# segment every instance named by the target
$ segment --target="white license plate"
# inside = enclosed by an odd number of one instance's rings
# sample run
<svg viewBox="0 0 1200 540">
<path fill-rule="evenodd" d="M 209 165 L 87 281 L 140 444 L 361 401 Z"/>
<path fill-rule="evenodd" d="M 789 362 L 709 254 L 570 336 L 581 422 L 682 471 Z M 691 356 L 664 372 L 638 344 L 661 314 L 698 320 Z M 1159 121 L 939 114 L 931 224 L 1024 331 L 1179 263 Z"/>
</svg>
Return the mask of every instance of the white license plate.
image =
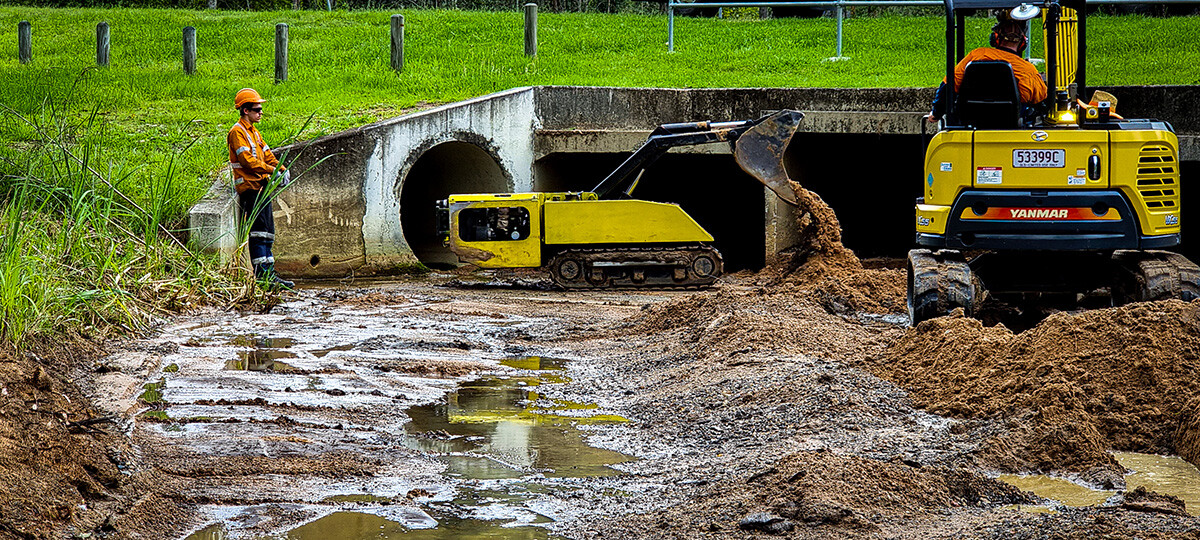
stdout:
<svg viewBox="0 0 1200 540">
<path fill-rule="evenodd" d="M 1061 168 L 1065 166 L 1065 149 L 1014 149 L 1012 156 L 1012 165 L 1016 168 Z"/>
</svg>

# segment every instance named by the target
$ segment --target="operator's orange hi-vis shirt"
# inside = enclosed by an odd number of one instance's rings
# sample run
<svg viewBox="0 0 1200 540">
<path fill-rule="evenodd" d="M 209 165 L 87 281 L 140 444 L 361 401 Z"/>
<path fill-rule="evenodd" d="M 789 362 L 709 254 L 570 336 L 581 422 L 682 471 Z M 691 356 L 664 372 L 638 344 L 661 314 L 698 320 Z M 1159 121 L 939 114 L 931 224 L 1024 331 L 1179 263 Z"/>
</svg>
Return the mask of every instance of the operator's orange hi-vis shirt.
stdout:
<svg viewBox="0 0 1200 540">
<path fill-rule="evenodd" d="M 231 128 L 227 136 L 227 143 L 229 151 L 229 158 L 234 176 L 234 186 L 238 194 L 250 190 L 261 190 L 267 178 L 279 166 L 279 162 L 263 140 L 261 135 L 253 125 L 241 119 Z"/>
<path fill-rule="evenodd" d="M 986 60 L 1003 61 L 1011 64 L 1015 76 L 1022 103 L 1029 104 L 1039 103 L 1047 98 L 1047 87 L 1036 67 L 1021 57 L 1008 51 L 984 47 L 975 49 L 966 55 L 955 67 L 955 91 L 957 92 L 962 83 L 966 65 L 973 61 Z"/>
</svg>

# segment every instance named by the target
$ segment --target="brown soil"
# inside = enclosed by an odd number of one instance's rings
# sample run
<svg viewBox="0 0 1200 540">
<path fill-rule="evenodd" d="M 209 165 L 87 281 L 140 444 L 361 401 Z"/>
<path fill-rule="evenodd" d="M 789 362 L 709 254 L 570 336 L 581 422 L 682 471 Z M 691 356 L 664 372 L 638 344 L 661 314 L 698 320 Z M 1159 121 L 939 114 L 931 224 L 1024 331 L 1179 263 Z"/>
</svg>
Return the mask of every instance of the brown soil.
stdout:
<svg viewBox="0 0 1200 540">
<path fill-rule="evenodd" d="M 0 537 L 23 538 L 50 538 L 56 530 L 71 524 L 99 524 L 116 497 L 129 488 L 129 477 L 120 470 L 126 466 L 128 444 L 111 424 L 99 422 L 84 426 L 74 423 L 98 418 L 79 388 L 69 382 L 80 359 L 89 359 L 98 349 L 81 339 L 71 339 L 64 342 L 42 342 L 31 345 L 30 352 L 16 350 L 8 346 L 0 348 Z"/>
<path fill-rule="evenodd" d="M 799 452 L 785 456 L 765 470 L 741 475 L 707 490 L 692 503 L 668 509 L 655 517 L 659 525 L 654 534 L 670 538 L 750 536 L 753 532 L 785 534 L 790 538 L 841 538 L 879 535 L 882 528 L 944 518 L 946 508 L 1033 503 L 1035 498 L 1010 485 L 967 472 L 944 468 L 920 468 L 897 461 L 883 461 L 823 452 Z M 643 522 L 637 520 L 630 523 L 615 524 L 612 537 L 646 538 Z M 745 516 L 734 522 L 729 516 Z M 764 518 L 774 522 L 764 527 Z"/>
<path fill-rule="evenodd" d="M 863 313 L 882 314 L 903 312 L 905 308 L 905 274 L 901 269 L 867 269 L 855 254 L 842 244 L 839 223 L 832 209 L 817 195 L 793 182 L 792 186 L 799 202 L 797 228 L 800 235 L 800 244 L 777 257 L 759 275 L 772 287 L 792 287 L 811 291 L 822 306 L 834 313 Z"/>
<path fill-rule="evenodd" d="M 1185 406 L 1200 394 L 1197 362 L 1200 351 L 1200 304 L 1168 301 L 1072 314 L 1060 313 L 1049 317 L 1033 329 L 1015 335 L 1002 326 L 985 327 L 976 319 L 950 317 L 928 321 L 911 330 L 887 352 L 865 363 L 868 370 L 910 389 L 917 404 L 934 413 L 961 418 L 1007 418 L 1007 430 L 990 440 L 979 457 L 985 465 L 1012 471 L 1055 471 L 1084 472 L 1096 468 L 1121 472 L 1108 450 L 1182 454 L 1196 460 L 1195 406 Z"/>
</svg>

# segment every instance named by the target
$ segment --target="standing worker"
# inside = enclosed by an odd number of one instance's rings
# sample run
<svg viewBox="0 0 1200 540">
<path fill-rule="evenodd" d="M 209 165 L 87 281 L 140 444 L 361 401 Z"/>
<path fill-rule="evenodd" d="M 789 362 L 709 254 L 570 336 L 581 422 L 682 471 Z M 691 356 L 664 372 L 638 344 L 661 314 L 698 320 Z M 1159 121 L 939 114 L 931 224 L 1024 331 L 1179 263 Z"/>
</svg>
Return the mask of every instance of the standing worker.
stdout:
<svg viewBox="0 0 1200 540">
<path fill-rule="evenodd" d="M 290 173 L 283 167 L 267 145 L 254 125 L 262 120 L 262 105 L 265 101 L 255 89 L 245 88 L 238 91 L 235 97 L 235 106 L 240 114 L 240 119 L 230 130 L 227 136 L 229 156 L 240 208 L 244 220 L 251 220 L 249 239 L 249 252 L 256 279 L 270 287 L 293 288 L 294 283 L 281 278 L 275 273 L 272 249 L 275 232 L 270 194 L 263 194 L 271 176 L 277 172 L 282 174 L 281 185 L 286 186 L 290 181 Z"/>
<path fill-rule="evenodd" d="M 1028 44 L 1025 21 L 1015 20 L 1004 13 L 999 16 L 998 21 L 993 27 L 989 40 L 990 47 L 982 47 L 972 50 L 955 66 L 955 92 L 960 89 L 967 64 L 977 60 L 1002 61 L 1011 64 L 1025 114 L 1028 108 L 1045 100 L 1048 94 L 1047 85 L 1035 66 L 1020 56 Z M 925 118 L 930 122 L 935 122 L 944 115 L 948 107 L 945 97 L 946 80 L 943 80 L 936 93 L 932 106 L 932 112 Z"/>
</svg>

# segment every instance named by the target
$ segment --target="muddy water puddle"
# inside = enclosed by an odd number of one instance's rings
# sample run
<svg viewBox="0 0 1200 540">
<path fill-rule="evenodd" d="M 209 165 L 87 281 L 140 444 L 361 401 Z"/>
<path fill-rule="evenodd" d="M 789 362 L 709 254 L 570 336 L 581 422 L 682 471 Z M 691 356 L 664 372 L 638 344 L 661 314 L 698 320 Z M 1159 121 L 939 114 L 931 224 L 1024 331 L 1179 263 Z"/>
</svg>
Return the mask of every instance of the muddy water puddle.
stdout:
<svg viewBox="0 0 1200 540">
<path fill-rule="evenodd" d="M 591 425 L 624 422 L 624 417 L 594 414 L 596 405 L 542 398 L 538 390 L 541 385 L 570 382 L 563 374 L 564 361 L 533 357 L 501 361 L 503 365 L 536 372 L 530 376 L 488 376 L 464 383 L 447 395 L 446 402 L 410 408 L 407 412 L 411 420 L 406 426 L 413 449 L 439 454 L 448 467 L 447 475 L 477 479 L 515 478 L 536 473 L 549 477 L 592 477 L 619 474 L 610 466 L 632 460 L 628 455 L 589 446 L 581 429 Z"/>
<path fill-rule="evenodd" d="M 184 320 L 139 344 L 138 364 L 147 366 L 116 407 L 137 412 L 133 438 L 149 458 L 177 472 L 194 499 L 214 502 L 197 506 L 196 538 L 379 538 L 382 533 L 433 538 L 546 538 L 557 526 L 587 514 L 624 481 L 617 470 L 631 457 L 588 445 L 588 440 L 611 441 L 622 419 L 579 397 L 561 394 L 572 373 L 570 363 L 532 349 L 537 337 L 561 332 L 557 311 L 529 313 L 508 304 L 415 293 L 322 297 L 300 296 L 263 314 L 210 313 Z M 515 302 L 522 306 L 540 295 L 531 292 Z"/>
<path fill-rule="evenodd" d="M 601 414 L 595 404 L 544 398 L 540 392 L 546 385 L 567 383 L 565 360 L 540 357 L 522 357 L 502 360 L 499 364 L 521 370 L 519 375 L 487 375 L 461 382 L 439 402 L 409 407 L 405 411 L 410 420 L 404 425 L 404 445 L 446 465 L 441 474 L 454 487 L 442 493 L 418 489 L 389 496 L 373 493 L 349 493 L 326 496 L 320 501 L 327 513 L 332 506 L 341 508 L 280 534 L 258 538 L 357 540 L 390 538 L 463 539 L 479 538 L 524 540 L 555 538 L 544 528 L 536 525 L 554 521 L 538 510 L 555 507 L 539 503 L 557 492 L 570 492 L 578 486 L 556 483 L 555 479 L 576 479 L 620 474 L 610 466 L 634 459 L 627 455 L 589 446 L 584 439 L 587 427 L 626 421 L 618 416 Z M 220 540 L 233 537 L 224 524 L 216 524 L 190 535 L 187 540 Z M 427 519 L 396 520 L 388 512 L 406 506 Z M 262 513 L 247 509 L 247 516 Z M 419 510 L 411 506 L 421 500 Z M 245 530 L 236 537 L 247 537 Z"/>
<path fill-rule="evenodd" d="M 1115 453 L 1114 456 L 1121 465 L 1130 471 L 1125 478 L 1128 491 L 1141 487 L 1165 495 L 1177 496 L 1185 502 L 1187 511 L 1194 516 L 1200 515 L 1200 469 L 1179 457 L 1132 453 Z M 1051 507 L 1058 505 L 1076 507 L 1103 505 L 1119 493 L 1115 490 L 1098 490 L 1061 478 L 1039 475 L 999 475 L 1000 480 L 1052 501 Z M 1047 507 L 1021 507 L 1022 510 L 1045 511 Z"/>
<path fill-rule="evenodd" d="M 540 540 L 558 538 L 548 534 L 545 529 L 538 527 L 500 527 L 491 522 L 474 519 L 466 519 L 447 516 L 440 517 L 436 529 L 415 529 L 393 520 L 369 513 L 346 511 L 332 513 L 291 530 L 284 534 L 260 537 L 264 540 L 373 540 L 399 538 L 409 539 L 450 540 L 454 539 L 465 540 L 479 539 L 502 540 Z M 186 540 L 227 540 L 233 537 L 224 526 L 219 524 L 208 527 L 190 535 Z"/>
</svg>

